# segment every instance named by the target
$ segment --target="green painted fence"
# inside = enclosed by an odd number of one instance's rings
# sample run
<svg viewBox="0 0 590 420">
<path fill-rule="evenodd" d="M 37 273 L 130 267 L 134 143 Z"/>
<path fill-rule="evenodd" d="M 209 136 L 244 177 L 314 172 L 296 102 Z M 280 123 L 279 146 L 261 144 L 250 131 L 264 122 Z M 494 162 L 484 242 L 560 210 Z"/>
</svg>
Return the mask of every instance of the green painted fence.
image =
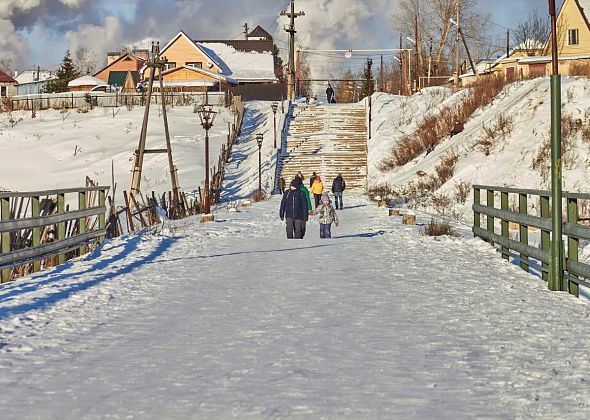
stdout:
<svg viewBox="0 0 590 420">
<path fill-rule="evenodd" d="M 31 192 L 10 192 L 0 193 L 0 277 L 2 284 L 15 277 L 14 269 L 26 267 L 25 274 L 41 270 L 43 260 L 45 267 L 63 263 L 69 258 L 87 253 L 89 245 L 101 243 L 106 233 L 106 208 L 105 201 L 109 187 L 99 186 L 95 187 Z M 77 202 L 77 210 L 69 210 L 69 202 Z M 48 259 L 53 259 L 53 263 L 48 263 Z"/>
<path fill-rule="evenodd" d="M 527 272 L 534 268 L 541 272 L 542 278 L 547 282 L 549 270 L 551 231 L 551 192 L 549 191 L 478 185 L 474 185 L 474 211 L 473 231 L 474 235 L 499 247 L 499 251 L 506 260 L 512 258 L 518 260 L 521 268 Z M 579 211 L 579 202 L 590 201 L 590 194 L 566 193 L 562 195 L 566 203 L 567 214 L 563 226 L 563 252 L 564 270 L 561 277 L 562 289 L 579 297 L 579 285 L 590 287 L 590 265 L 578 261 L 580 245 L 590 241 L 590 227 L 580 224 L 589 220 L 580 220 Z M 540 232 L 539 246 L 533 246 L 528 243 L 533 229 Z M 510 238 L 510 223 L 518 233 L 518 241 Z M 533 260 L 539 263 L 538 267 L 532 267 Z M 485 204 L 481 203 L 485 195 Z M 510 201 L 515 204 L 510 208 Z M 531 209 L 536 209 L 533 215 Z"/>
</svg>

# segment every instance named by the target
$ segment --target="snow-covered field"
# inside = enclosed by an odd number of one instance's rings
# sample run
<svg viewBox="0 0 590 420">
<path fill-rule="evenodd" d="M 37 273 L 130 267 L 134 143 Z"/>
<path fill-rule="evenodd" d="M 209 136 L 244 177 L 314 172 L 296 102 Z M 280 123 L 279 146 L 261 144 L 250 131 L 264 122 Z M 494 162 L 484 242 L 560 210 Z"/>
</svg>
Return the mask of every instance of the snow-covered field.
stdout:
<svg viewBox="0 0 590 420">
<path fill-rule="evenodd" d="M 550 120 L 550 85 L 548 77 L 510 84 L 490 106 L 478 111 L 468 120 L 462 133 L 441 143 L 429 156 L 422 155 L 405 166 L 381 173 L 377 166 L 384 157 L 388 156 L 404 135 L 413 132 L 425 116 L 448 104 L 458 103 L 465 90 L 452 95 L 452 91 L 441 88 L 425 89 L 422 93 L 406 98 L 382 94 L 375 94 L 373 110 L 375 110 L 373 139 L 369 144 L 369 180 L 371 186 L 387 183 L 399 187 L 416 181 L 420 178 L 419 174 L 433 174 L 436 166 L 442 157 L 451 153 L 459 155 L 454 175 L 436 192 L 450 197 L 452 202 L 458 184 L 462 183 L 509 186 L 521 188 L 548 189 L 549 157 L 545 158 L 537 168 L 533 169 L 533 160 L 539 156 L 539 151 L 549 138 Z M 564 165 L 563 175 L 565 191 L 590 192 L 590 141 L 584 141 L 579 132 L 569 139 L 570 146 L 563 159 Z M 562 90 L 563 114 L 570 116 L 574 123 L 590 127 L 590 80 L 583 78 L 564 78 Z M 496 125 L 499 116 L 510 117 L 512 130 L 504 136 L 499 136 L 487 156 L 477 142 L 486 137 L 484 127 L 490 128 Z M 472 193 L 465 205 L 454 204 L 456 214 L 468 221 L 471 217 Z"/>
<path fill-rule="evenodd" d="M 27 191 L 84 186 L 86 175 L 103 185 L 111 185 L 111 159 L 114 164 L 118 195 L 130 188 L 133 154 L 138 145 L 144 110 L 142 106 L 129 110 L 123 107 L 116 110 L 116 115 L 113 119 L 111 109 L 96 108 L 85 114 L 74 111 L 64 114 L 54 110 L 38 111 L 35 119 L 31 118 L 30 112 L 0 113 L 0 190 Z M 178 170 L 180 186 L 183 191 L 192 191 L 202 184 L 205 176 L 204 163 L 204 132 L 197 114 L 193 112 L 193 107 L 177 107 L 167 109 L 174 162 Z M 142 182 L 142 191 L 169 191 L 171 187 L 166 153 L 145 155 Z M 228 123 L 233 121 L 233 116 L 228 109 L 218 108 L 219 113 L 210 132 L 210 166 L 217 165 L 221 145 L 227 141 Z M 156 105 L 151 111 L 146 148 L 165 148 L 164 126 Z M 265 118 L 273 113 L 268 105 L 261 112 Z M 17 122 L 14 126 L 9 121 L 10 117 Z"/>
<path fill-rule="evenodd" d="M 0 406 L 3 419 L 46 418 L 299 418 L 587 418 L 590 414 L 590 362 L 582 350 L 590 346 L 590 307 L 565 293 L 550 293 L 540 280 L 501 260 L 491 247 L 479 240 L 423 237 L 417 227 L 404 226 L 363 198 L 345 197 L 347 208 L 340 213 L 341 223 L 332 240 L 319 240 L 317 222 L 311 222 L 304 241 L 287 241 L 277 214 L 278 201 L 274 199 L 238 213 L 218 212 L 216 223 L 201 225 L 190 219 L 164 228 L 164 235 L 123 237 L 108 243 L 88 257 L 0 288 Z"/>
</svg>

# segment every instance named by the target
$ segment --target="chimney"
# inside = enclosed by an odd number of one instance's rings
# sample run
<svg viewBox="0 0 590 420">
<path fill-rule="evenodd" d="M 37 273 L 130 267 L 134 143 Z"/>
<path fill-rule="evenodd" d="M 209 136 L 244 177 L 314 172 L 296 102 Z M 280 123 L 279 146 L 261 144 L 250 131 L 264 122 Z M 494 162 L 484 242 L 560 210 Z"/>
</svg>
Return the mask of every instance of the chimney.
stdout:
<svg viewBox="0 0 590 420">
<path fill-rule="evenodd" d="M 14 78 L 16 78 L 19 74 L 19 73 L 16 69 L 14 72 Z"/>
<path fill-rule="evenodd" d="M 118 59 L 122 55 L 118 52 L 108 52 L 107 55 L 107 65 L 109 65 Z"/>
</svg>

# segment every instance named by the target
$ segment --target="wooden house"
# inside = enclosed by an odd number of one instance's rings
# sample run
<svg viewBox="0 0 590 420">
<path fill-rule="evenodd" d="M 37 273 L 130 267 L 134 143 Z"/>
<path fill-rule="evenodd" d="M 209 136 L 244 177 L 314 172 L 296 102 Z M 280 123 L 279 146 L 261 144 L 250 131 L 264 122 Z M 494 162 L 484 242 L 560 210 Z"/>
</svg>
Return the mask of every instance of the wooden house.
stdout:
<svg viewBox="0 0 590 420">
<path fill-rule="evenodd" d="M 18 83 L 16 80 L 6 73 L 0 70 L 0 99 L 16 95 L 17 91 L 16 87 L 17 87 Z"/>
<path fill-rule="evenodd" d="M 123 54 L 116 58 L 114 53 L 108 53 L 107 66 L 95 73 L 94 77 L 102 80 L 107 84 L 119 88 L 124 92 L 135 92 L 137 84 L 141 82 L 141 75 L 140 71 L 147 59 L 147 52 L 139 51 Z"/>
<path fill-rule="evenodd" d="M 204 90 L 223 91 L 229 87 L 241 84 L 270 84 L 278 82 L 274 70 L 274 60 L 272 52 L 241 51 L 224 42 L 196 42 L 189 37 L 182 30 L 162 48 L 161 55 L 167 62 L 163 76 L 165 87 L 177 91 L 200 91 Z M 144 67 L 141 72 L 145 84 L 150 77 L 148 68 Z M 264 42 L 262 41 L 249 41 L 253 42 Z M 158 84 L 154 85 L 158 90 Z"/>
</svg>

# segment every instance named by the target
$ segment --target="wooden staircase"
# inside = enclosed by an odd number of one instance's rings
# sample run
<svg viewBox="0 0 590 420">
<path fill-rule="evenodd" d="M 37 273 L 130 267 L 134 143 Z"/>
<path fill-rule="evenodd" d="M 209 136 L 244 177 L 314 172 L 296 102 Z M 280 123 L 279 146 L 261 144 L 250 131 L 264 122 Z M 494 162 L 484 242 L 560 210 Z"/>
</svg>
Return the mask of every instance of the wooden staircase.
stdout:
<svg viewBox="0 0 590 420">
<path fill-rule="evenodd" d="M 338 173 L 342 174 L 347 184 L 347 190 L 354 190 L 360 192 L 365 192 L 367 187 L 367 141 L 366 108 L 364 102 L 353 104 L 329 104 L 318 106 L 298 106 L 294 108 L 287 139 L 287 152 L 281 158 L 279 162 L 279 170 L 288 185 L 299 170 L 303 173 L 306 185 L 309 186 L 309 178 L 314 171 L 321 177 L 326 188 L 331 187 L 332 181 Z"/>
</svg>

